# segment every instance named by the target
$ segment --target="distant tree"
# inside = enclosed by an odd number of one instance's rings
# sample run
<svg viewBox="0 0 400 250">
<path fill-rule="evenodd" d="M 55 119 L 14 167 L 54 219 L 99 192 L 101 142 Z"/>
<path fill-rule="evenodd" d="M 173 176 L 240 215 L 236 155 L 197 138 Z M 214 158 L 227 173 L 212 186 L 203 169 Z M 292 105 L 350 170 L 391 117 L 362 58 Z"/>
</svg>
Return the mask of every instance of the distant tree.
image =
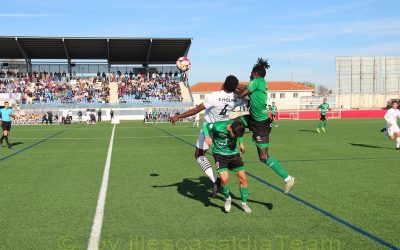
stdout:
<svg viewBox="0 0 400 250">
<path fill-rule="evenodd" d="M 301 82 L 301 84 L 314 88 L 315 88 L 316 84 L 308 81 L 303 81 L 305 82 Z"/>
<path fill-rule="evenodd" d="M 331 91 L 325 86 L 324 85 L 320 85 L 318 86 L 316 91 L 318 95 L 323 96 L 329 95 Z"/>
</svg>

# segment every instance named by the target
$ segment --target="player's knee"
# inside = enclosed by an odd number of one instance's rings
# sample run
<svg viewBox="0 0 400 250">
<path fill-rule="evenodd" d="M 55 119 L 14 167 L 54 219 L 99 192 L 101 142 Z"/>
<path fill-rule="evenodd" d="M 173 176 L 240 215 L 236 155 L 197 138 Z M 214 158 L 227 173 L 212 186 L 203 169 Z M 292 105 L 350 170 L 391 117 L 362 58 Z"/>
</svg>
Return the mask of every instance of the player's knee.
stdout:
<svg viewBox="0 0 400 250">
<path fill-rule="evenodd" d="M 268 155 L 260 155 L 259 158 L 260 161 L 264 163 L 268 160 Z"/>
</svg>

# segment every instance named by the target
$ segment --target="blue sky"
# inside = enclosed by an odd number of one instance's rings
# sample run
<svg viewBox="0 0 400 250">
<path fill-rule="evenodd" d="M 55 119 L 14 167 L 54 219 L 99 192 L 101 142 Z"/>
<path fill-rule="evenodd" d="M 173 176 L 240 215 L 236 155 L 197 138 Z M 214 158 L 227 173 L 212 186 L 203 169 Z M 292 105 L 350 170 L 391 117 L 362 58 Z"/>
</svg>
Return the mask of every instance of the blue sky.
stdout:
<svg viewBox="0 0 400 250">
<path fill-rule="evenodd" d="M 190 74 L 191 82 L 208 81 L 223 81 L 227 75 L 233 74 L 243 81 L 247 81 L 252 66 L 259 56 L 270 59 L 271 68 L 266 79 L 273 80 L 291 80 L 290 67 L 293 71 L 294 81 L 310 81 L 335 89 L 335 56 L 350 55 L 400 55 L 400 1 L 394 0 L 326 1 L 318 0 L 279 1 L 253 0 L 232 1 L 224 0 L 183 1 L 170 0 L 140 1 L 46 0 L 37 1 L 27 0 L 3 1 L 0 11 L 0 35 L 39 36 L 118 36 L 141 37 L 190 37 L 194 39 L 189 55 L 193 65 Z"/>
</svg>

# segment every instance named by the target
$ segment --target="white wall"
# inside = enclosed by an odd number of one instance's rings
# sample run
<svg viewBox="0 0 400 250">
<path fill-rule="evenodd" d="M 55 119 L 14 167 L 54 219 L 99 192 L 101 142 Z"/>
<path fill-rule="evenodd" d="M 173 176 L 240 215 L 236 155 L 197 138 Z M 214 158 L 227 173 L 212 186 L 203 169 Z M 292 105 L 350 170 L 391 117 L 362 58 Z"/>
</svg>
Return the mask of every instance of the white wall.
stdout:
<svg viewBox="0 0 400 250">
<path fill-rule="evenodd" d="M 269 91 L 268 94 L 268 99 L 267 104 L 269 105 L 274 101 L 275 103 L 278 107 L 278 109 L 291 109 L 298 108 L 298 105 L 301 97 L 306 96 L 312 96 L 312 91 Z M 193 100 L 195 105 L 202 103 L 205 99 L 211 92 L 192 92 Z M 296 98 L 292 95 L 297 92 L 298 96 L 297 98 Z M 284 98 L 281 98 L 280 94 L 285 94 Z M 275 98 L 272 97 L 275 95 Z M 200 97 L 205 97 L 203 98 Z"/>
</svg>

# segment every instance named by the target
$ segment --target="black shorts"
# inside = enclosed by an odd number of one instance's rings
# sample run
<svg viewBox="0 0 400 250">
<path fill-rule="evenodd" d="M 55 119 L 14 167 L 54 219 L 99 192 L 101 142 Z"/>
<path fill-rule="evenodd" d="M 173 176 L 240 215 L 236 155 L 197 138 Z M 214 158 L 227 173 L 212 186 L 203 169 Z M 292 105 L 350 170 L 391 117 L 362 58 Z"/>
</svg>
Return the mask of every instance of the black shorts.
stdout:
<svg viewBox="0 0 400 250">
<path fill-rule="evenodd" d="M 248 129 L 253 132 L 253 140 L 257 146 L 257 147 L 264 148 L 268 148 L 269 146 L 269 135 L 272 129 L 272 119 L 268 118 L 267 120 L 261 121 L 256 121 L 250 116 L 252 115 L 243 115 L 242 117 L 241 115 L 241 120 Z"/>
<path fill-rule="evenodd" d="M 4 121 L 3 120 L 1 125 L 4 132 L 5 130 L 9 131 L 11 130 L 11 122 Z"/>
<path fill-rule="evenodd" d="M 321 114 L 320 120 L 323 121 L 325 121 L 327 119 L 326 116 L 327 115 L 323 115 Z"/>
<path fill-rule="evenodd" d="M 241 154 L 231 155 L 227 155 L 213 154 L 216 164 L 218 173 L 219 172 L 223 172 L 229 170 L 236 172 L 241 171 L 239 170 L 244 170 L 244 164 L 240 155 Z"/>
</svg>

